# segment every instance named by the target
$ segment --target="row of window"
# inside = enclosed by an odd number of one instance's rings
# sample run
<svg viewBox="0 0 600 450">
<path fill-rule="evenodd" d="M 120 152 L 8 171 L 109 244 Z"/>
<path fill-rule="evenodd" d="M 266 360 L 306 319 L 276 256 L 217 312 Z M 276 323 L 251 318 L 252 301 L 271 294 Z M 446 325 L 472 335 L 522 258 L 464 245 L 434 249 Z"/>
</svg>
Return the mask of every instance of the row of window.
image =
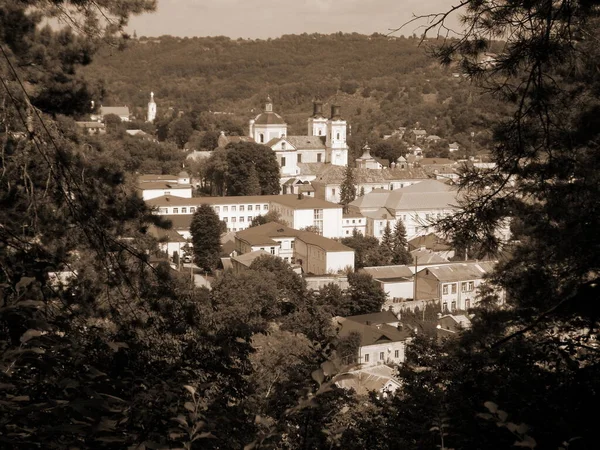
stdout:
<svg viewBox="0 0 600 450">
<path fill-rule="evenodd" d="M 447 313 L 451 311 L 456 311 L 457 307 L 457 305 L 456 301 L 452 301 L 451 304 L 450 311 L 448 308 L 448 303 L 446 302 L 443 303 L 443 310 L 446 314 Z M 466 299 L 465 302 L 465 308 L 466 310 L 470 309 L 471 305 L 470 304 L 470 299 Z"/>
<path fill-rule="evenodd" d="M 281 167 L 284 167 L 286 164 L 286 158 L 288 157 L 281 157 Z M 317 153 L 317 162 L 322 162 L 322 153 Z M 302 154 L 297 154 L 297 163 L 302 163 Z M 285 149 L 282 143 L 282 150 L 286 150 Z"/>
<path fill-rule="evenodd" d="M 241 216 L 239 218 L 235 217 L 227 218 L 229 217 L 223 217 L 223 219 L 222 220 L 227 223 L 230 221 L 230 222 L 235 223 L 239 221 L 240 222 L 245 222 L 245 217 Z M 247 219 L 248 222 L 250 222 L 254 219 L 253 218 L 252 216 L 248 216 Z"/>
<path fill-rule="evenodd" d="M 379 355 L 379 361 L 384 361 L 385 359 L 385 352 L 380 352 Z M 370 361 L 370 356 L 369 354 L 365 354 L 364 357 L 364 362 L 366 363 Z M 394 358 L 397 359 L 400 357 L 399 350 L 395 350 L 394 353 Z"/>
<path fill-rule="evenodd" d="M 452 295 L 457 293 L 457 283 L 451 283 L 449 284 L 443 284 L 442 289 L 443 296 L 449 294 L 449 291 Z M 471 292 L 475 289 L 473 280 L 468 282 L 462 282 L 461 285 L 461 292 Z"/>
<path fill-rule="evenodd" d="M 245 210 L 246 207 L 248 211 L 253 211 L 253 205 L 238 205 L 240 206 L 233 205 L 229 207 L 227 206 L 223 206 L 222 209 L 223 212 L 229 212 L 229 210 L 232 212 L 237 212 L 235 211 L 244 212 Z M 269 210 L 269 204 L 262 204 L 262 210 L 265 211 Z M 261 205 L 254 205 L 254 211 L 261 211 Z M 213 208 L 217 213 L 221 212 L 221 208 L 218 206 L 214 206 Z"/>
<path fill-rule="evenodd" d="M 346 219 L 345 222 L 347 224 L 351 223 L 350 222 L 350 219 Z M 352 224 L 355 224 L 357 220 L 357 219 L 352 219 Z M 358 224 L 361 224 L 363 220 L 359 219 L 358 220 Z"/>
</svg>

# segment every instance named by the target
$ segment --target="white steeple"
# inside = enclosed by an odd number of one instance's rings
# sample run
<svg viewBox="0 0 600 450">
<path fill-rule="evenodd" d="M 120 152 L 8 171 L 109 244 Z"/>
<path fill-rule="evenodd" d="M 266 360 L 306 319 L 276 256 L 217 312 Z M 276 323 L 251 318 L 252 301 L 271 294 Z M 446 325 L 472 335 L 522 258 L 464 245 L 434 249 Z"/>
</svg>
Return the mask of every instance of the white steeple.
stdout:
<svg viewBox="0 0 600 450">
<path fill-rule="evenodd" d="M 150 102 L 148 103 L 147 122 L 152 122 L 155 120 L 156 116 L 157 109 L 156 104 L 154 101 L 154 94 L 155 93 L 151 92 L 150 97 Z"/>
</svg>

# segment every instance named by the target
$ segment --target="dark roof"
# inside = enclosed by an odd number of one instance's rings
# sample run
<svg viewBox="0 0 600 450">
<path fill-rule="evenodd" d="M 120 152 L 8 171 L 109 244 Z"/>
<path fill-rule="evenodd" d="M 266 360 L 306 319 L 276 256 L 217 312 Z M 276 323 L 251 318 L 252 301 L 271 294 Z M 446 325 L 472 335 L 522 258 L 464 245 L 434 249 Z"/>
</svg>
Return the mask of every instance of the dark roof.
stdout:
<svg viewBox="0 0 600 450">
<path fill-rule="evenodd" d="M 393 312 L 389 311 L 380 311 L 380 312 L 358 315 L 346 317 L 347 320 L 352 320 L 358 323 L 371 325 L 390 324 L 394 323 L 399 322 L 398 318 Z"/>
<path fill-rule="evenodd" d="M 392 265 L 390 266 L 366 267 L 359 270 L 371 275 L 374 279 L 379 280 L 387 280 L 412 279 L 413 275 L 412 271 L 405 265 Z"/>
<path fill-rule="evenodd" d="M 253 261 L 259 257 L 265 255 L 271 256 L 271 254 L 263 250 L 257 250 L 244 254 L 233 257 L 230 259 L 239 263 L 246 267 L 250 267 Z"/>
<path fill-rule="evenodd" d="M 165 229 L 159 228 L 152 224 L 148 229 L 148 234 L 153 237 L 162 242 L 179 242 L 184 243 L 188 241 L 184 238 L 173 228 L 169 229 Z"/>
<path fill-rule="evenodd" d="M 450 245 L 441 238 L 434 233 L 431 233 L 424 236 L 419 236 L 412 239 L 408 241 L 409 250 L 418 249 L 422 247 L 432 251 L 448 251 L 452 249 L 451 245 Z"/>
<path fill-rule="evenodd" d="M 478 261 L 480 262 L 461 263 L 449 264 L 429 267 L 418 272 L 428 271 L 441 282 L 451 282 L 481 279 L 488 273 L 492 272 L 496 263 L 492 261 Z"/>
<path fill-rule="evenodd" d="M 307 150 L 311 149 L 320 150 L 326 150 L 325 141 L 325 136 L 287 136 L 285 139 L 294 147 L 299 150 Z"/>
<path fill-rule="evenodd" d="M 142 182 L 137 185 L 138 189 L 143 190 L 166 189 L 174 190 L 175 189 L 190 189 L 193 187 L 189 184 L 179 184 L 176 182 L 162 182 L 164 181 L 151 182 Z"/>
<path fill-rule="evenodd" d="M 325 200 L 307 196 L 303 196 L 300 198 L 296 195 L 280 195 L 272 197 L 271 202 L 280 204 L 293 209 L 312 209 L 316 208 L 325 209 L 341 209 L 341 205 L 334 203 Z"/>
<path fill-rule="evenodd" d="M 285 125 L 286 123 L 282 117 L 276 113 L 268 111 L 265 111 L 257 116 L 254 120 L 255 125 L 267 125 L 276 124 Z"/>
<path fill-rule="evenodd" d="M 173 230 L 189 230 L 193 216 L 193 214 L 177 214 L 175 215 L 162 215 L 161 218 L 167 219 L 171 221 Z"/>
<path fill-rule="evenodd" d="M 420 264 L 437 264 L 447 262 L 449 261 L 438 254 L 427 249 L 422 250 L 420 249 L 416 249 L 409 252 L 413 258 L 413 261 L 417 261 Z"/>
<path fill-rule="evenodd" d="M 398 168 L 390 169 L 378 169 L 356 168 L 354 172 L 356 183 L 381 183 L 387 185 L 388 182 L 405 180 L 428 179 L 427 175 L 421 168 L 405 169 Z M 313 172 L 316 176 L 314 182 L 326 184 L 341 184 L 345 176 L 345 172 L 346 168 L 344 166 L 326 165 L 312 166 L 316 163 L 299 164 L 298 165 L 301 169 L 301 173 L 307 175 Z M 387 161 L 384 161 L 384 167 L 388 165 Z"/>
<path fill-rule="evenodd" d="M 361 338 L 361 346 L 365 346 L 388 342 L 397 342 L 404 341 L 411 336 L 409 330 L 400 330 L 395 327 L 386 324 L 378 325 L 379 326 L 362 324 L 346 318 L 336 317 L 333 322 L 338 326 L 338 336 L 345 337 L 355 332 L 360 334 Z"/>
</svg>

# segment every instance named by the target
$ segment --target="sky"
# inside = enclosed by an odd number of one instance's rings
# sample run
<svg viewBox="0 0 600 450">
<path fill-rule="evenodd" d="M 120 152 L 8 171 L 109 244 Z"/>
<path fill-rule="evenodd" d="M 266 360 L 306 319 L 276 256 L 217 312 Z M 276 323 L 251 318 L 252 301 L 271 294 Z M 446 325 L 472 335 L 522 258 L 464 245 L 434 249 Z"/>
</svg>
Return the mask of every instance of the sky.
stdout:
<svg viewBox="0 0 600 450">
<path fill-rule="evenodd" d="M 387 33 L 409 21 L 415 15 L 424 15 L 449 9 L 453 3 L 449 0 L 158 0 L 157 12 L 132 18 L 127 29 L 130 33 L 136 32 L 138 37 L 168 35 L 185 37 L 222 35 L 234 38 L 274 38 L 284 34 L 352 32 L 357 32 L 362 34 Z M 418 26 L 427 23 L 422 21 L 416 24 L 409 24 L 395 35 L 420 33 Z"/>
</svg>

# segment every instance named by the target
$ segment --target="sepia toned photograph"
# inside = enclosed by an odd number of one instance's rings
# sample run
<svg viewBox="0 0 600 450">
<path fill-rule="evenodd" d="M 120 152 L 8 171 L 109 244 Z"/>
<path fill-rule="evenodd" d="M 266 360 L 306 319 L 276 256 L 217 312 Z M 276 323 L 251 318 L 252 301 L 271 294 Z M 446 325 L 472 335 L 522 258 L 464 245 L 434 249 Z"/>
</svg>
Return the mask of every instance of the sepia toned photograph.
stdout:
<svg viewBox="0 0 600 450">
<path fill-rule="evenodd" d="M 438 0 L 400 2 L 389 0 L 0 0 L 0 450 L 511 450 L 597 450 L 600 391 L 600 5 L 597 0 Z"/>
</svg>

